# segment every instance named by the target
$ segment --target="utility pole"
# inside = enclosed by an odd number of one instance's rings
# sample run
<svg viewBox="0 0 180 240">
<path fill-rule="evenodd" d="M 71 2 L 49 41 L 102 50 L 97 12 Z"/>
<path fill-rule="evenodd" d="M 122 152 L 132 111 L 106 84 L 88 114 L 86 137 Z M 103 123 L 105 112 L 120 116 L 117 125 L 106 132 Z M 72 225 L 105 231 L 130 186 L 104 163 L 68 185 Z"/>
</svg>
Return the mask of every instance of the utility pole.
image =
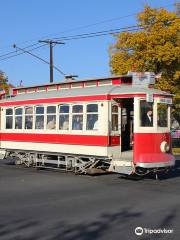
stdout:
<svg viewBox="0 0 180 240">
<path fill-rule="evenodd" d="M 62 42 L 50 40 L 39 40 L 40 43 L 45 43 L 49 44 L 50 48 L 50 80 L 51 84 L 53 81 L 53 44 L 56 44 L 54 45 L 59 44 L 65 44 Z"/>
</svg>

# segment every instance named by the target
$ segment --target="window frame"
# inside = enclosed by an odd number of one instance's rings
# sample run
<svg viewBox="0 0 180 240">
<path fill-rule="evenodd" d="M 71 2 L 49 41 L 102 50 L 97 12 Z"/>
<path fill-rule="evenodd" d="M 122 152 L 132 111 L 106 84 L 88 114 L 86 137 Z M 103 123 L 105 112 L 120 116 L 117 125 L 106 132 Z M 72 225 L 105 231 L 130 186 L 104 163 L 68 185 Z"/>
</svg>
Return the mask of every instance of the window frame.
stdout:
<svg viewBox="0 0 180 240">
<path fill-rule="evenodd" d="M 57 116 L 58 120 L 58 127 L 57 125 L 58 131 L 70 131 L 71 129 L 71 124 L 72 126 L 71 121 L 71 105 L 67 103 L 62 103 L 58 105 L 58 112 Z M 64 128 L 60 129 L 60 117 L 61 115 L 66 116 L 70 117 L 69 118 L 68 123 L 68 129 L 62 129 Z M 68 113 L 60 113 L 60 110 L 61 106 L 68 106 L 69 108 L 69 109 Z"/>
<path fill-rule="evenodd" d="M 166 131 L 164 132 L 170 131 L 171 125 L 171 109 L 172 103 L 164 102 L 162 102 L 162 99 L 164 99 L 164 97 L 158 97 L 156 101 L 156 107 L 157 109 L 157 104 L 159 103 L 168 105 L 167 106 L 167 125 L 166 127 L 162 127 L 158 126 L 157 122 L 158 116 L 158 112 L 157 115 L 156 124 L 158 132 L 159 131 Z"/>
<path fill-rule="evenodd" d="M 24 127 L 23 129 L 29 131 L 30 131 L 35 129 L 35 110 L 34 106 L 30 105 L 31 106 L 24 106 Z M 26 117 L 29 117 L 27 116 L 32 116 L 33 120 L 32 121 L 32 128 L 27 128 L 25 127 L 26 125 Z M 33 112 L 32 110 L 32 113 L 30 113 L 26 114 L 26 109 L 28 108 L 32 108 Z"/>
<path fill-rule="evenodd" d="M 18 106 L 20 107 L 15 107 L 14 110 L 14 129 L 17 130 L 23 130 L 24 128 L 24 106 Z M 22 119 L 22 121 L 21 128 L 16 128 L 16 117 L 21 117 Z M 18 109 L 22 109 L 22 114 L 17 114 L 16 116 L 16 110 Z"/>
<path fill-rule="evenodd" d="M 120 123 L 120 106 L 117 104 L 119 103 L 113 102 L 112 101 L 110 106 L 111 110 L 110 112 L 111 114 L 111 123 L 110 128 L 112 133 L 117 133 L 115 134 L 119 133 L 120 135 L 120 127 L 119 129 Z M 116 115 L 118 118 L 118 123 L 117 130 L 113 130 L 112 125 L 113 115 Z M 117 112 L 113 112 L 113 110 L 112 112 L 113 106 L 117 106 L 117 110 L 119 110 Z"/>
<path fill-rule="evenodd" d="M 139 114 L 138 119 L 139 125 L 138 123 L 139 128 L 144 129 L 148 129 L 146 130 L 151 131 L 151 129 L 155 129 L 156 128 L 156 124 L 157 112 L 156 103 L 155 101 L 151 102 L 147 102 L 145 98 L 140 98 L 139 101 Z M 153 120 L 153 125 L 151 126 L 142 126 L 141 111 L 141 101 L 145 101 L 144 102 L 152 104 Z"/>
<path fill-rule="evenodd" d="M 6 130 L 13 130 L 14 128 L 14 108 L 13 107 L 9 107 L 4 109 L 5 111 L 5 115 L 4 128 Z M 6 121 L 7 117 L 12 117 L 12 128 L 6 128 L 6 124 L 7 120 Z M 12 114 L 8 115 L 6 115 L 6 111 L 7 109 L 11 109 L 12 110 Z"/>
<path fill-rule="evenodd" d="M 36 105 L 34 108 L 34 130 L 38 131 L 42 131 L 46 129 L 45 127 L 46 125 L 45 126 L 46 122 L 46 107 L 43 105 Z M 43 128 L 36 128 L 36 117 L 39 116 L 43 116 L 44 118 L 43 124 Z M 43 107 L 44 109 L 44 113 L 43 114 L 41 113 L 36 113 L 36 108 L 38 107 Z"/>
<path fill-rule="evenodd" d="M 45 128 L 44 129 L 48 131 L 53 131 L 57 130 L 57 123 L 58 125 L 57 120 L 57 105 L 52 105 L 54 104 L 50 105 L 47 105 L 45 108 L 45 113 L 44 111 L 45 117 Z M 48 116 L 55 116 L 55 128 L 51 128 L 53 129 L 47 127 L 48 121 L 47 123 Z M 55 113 L 48 113 L 48 107 L 55 107 Z"/>
<path fill-rule="evenodd" d="M 134 127 L 136 132 L 148 133 L 153 132 L 153 133 L 160 132 L 165 132 L 170 131 L 170 113 L 171 105 L 173 105 L 169 103 L 165 103 L 168 105 L 168 126 L 166 127 L 158 127 L 157 120 L 158 116 L 157 115 L 157 105 L 158 103 L 162 103 L 161 100 L 161 99 L 165 97 L 157 96 L 157 97 L 155 96 L 152 103 L 153 103 L 153 127 L 147 127 L 141 126 L 140 121 L 140 102 L 141 100 L 145 100 L 146 102 L 146 98 L 144 97 L 138 97 L 135 101 L 135 107 L 134 111 L 135 117 L 135 123 Z"/>
<path fill-rule="evenodd" d="M 85 107 L 85 131 L 98 131 L 99 129 L 99 105 L 98 103 L 90 102 L 91 103 L 87 103 Z M 93 125 L 93 128 L 91 129 L 87 129 L 88 120 L 88 116 L 90 115 L 97 115 L 97 120 L 93 123 L 96 124 L 94 123 L 98 122 L 98 128 L 96 129 L 95 130 Z M 88 105 L 97 105 L 97 112 L 88 112 Z"/>
<path fill-rule="evenodd" d="M 169 115 L 169 110 L 170 106 L 167 105 L 169 104 L 158 102 L 157 103 L 157 119 L 156 120 L 157 128 L 161 129 L 164 128 L 168 128 L 169 126 L 168 120 L 170 116 Z M 158 104 L 161 105 L 159 104 L 167 106 L 166 116 L 167 118 L 166 119 L 167 123 L 166 126 L 160 126 L 158 122 L 159 115 L 158 110 Z"/>
<path fill-rule="evenodd" d="M 85 107 L 84 103 L 74 103 L 76 104 L 72 104 L 71 111 L 71 129 L 73 132 L 76 131 L 84 131 L 85 129 Z M 74 115 L 78 116 L 82 116 L 82 129 L 73 129 L 73 116 L 76 116 Z M 73 112 L 73 107 L 76 106 L 82 106 L 82 112 Z"/>
</svg>

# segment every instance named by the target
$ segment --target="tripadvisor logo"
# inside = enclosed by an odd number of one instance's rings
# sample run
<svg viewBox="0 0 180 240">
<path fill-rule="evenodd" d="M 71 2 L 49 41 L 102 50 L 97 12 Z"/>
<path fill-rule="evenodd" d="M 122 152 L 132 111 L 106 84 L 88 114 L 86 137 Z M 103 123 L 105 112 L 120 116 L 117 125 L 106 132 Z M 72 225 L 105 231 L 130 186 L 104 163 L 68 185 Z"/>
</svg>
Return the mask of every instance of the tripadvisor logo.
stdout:
<svg viewBox="0 0 180 240">
<path fill-rule="evenodd" d="M 140 236 L 141 235 L 143 234 L 143 228 L 141 227 L 136 227 L 135 230 L 135 234 Z"/>
<path fill-rule="evenodd" d="M 143 234 L 171 234 L 175 231 L 173 229 L 169 229 L 163 228 L 164 229 L 157 228 L 159 229 L 153 229 L 138 227 L 135 228 L 135 233 L 137 236 L 141 236 Z"/>
</svg>

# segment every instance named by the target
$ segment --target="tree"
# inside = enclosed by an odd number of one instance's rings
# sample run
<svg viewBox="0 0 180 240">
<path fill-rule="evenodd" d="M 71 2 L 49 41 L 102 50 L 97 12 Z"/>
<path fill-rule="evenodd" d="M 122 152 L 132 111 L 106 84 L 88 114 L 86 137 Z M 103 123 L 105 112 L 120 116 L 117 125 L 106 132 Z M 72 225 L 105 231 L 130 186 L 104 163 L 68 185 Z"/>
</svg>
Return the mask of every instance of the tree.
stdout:
<svg viewBox="0 0 180 240">
<path fill-rule="evenodd" d="M 125 32 L 115 35 L 115 43 L 110 48 L 110 60 L 111 72 L 114 74 L 127 74 L 128 71 L 151 71 L 157 74 L 161 73 L 161 77 L 157 81 L 156 86 L 160 89 L 167 91 L 175 95 L 174 101 L 175 105 L 174 104 L 175 110 L 180 104 L 180 18 L 178 13 L 168 11 L 163 8 L 158 9 L 145 6 L 143 11 L 137 15 L 137 19 L 139 30 L 135 32 Z M 180 121 L 180 112 L 178 117 Z"/>
<path fill-rule="evenodd" d="M 8 78 L 3 71 L 0 70 L 0 88 L 1 90 L 5 90 L 6 93 L 8 93 L 9 87 L 8 83 L 7 85 L 8 79 Z"/>
</svg>

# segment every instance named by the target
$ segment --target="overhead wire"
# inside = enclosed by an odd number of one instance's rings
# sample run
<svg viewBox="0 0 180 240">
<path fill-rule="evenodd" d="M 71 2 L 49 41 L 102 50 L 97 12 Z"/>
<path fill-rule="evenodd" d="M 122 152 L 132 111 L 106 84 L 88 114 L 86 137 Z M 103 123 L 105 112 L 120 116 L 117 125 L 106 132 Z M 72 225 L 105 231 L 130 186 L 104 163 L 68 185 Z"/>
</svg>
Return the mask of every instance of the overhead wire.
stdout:
<svg viewBox="0 0 180 240">
<path fill-rule="evenodd" d="M 97 22 L 95 23 L 89 24 L 82 26 L 66 30 L 67 31 L 62 31 L 58 33 L 50 34 L 43 37 L 41 38 L 46 38 L 52 36 L 55 36 L 63 33 L 70 32 L 82 29 L 87 28 L 98 25 L 105 23 L 116 21 L 121 19 L 133 16 L 135 16 L 139 13 L 133 13 L 128 15 L 127 15 L 113 18 L 102 21 Z M 156 8 L 158 9 L 167 7 L 172 6 L 175 4 L 173 3 L 174 4 L 169 4 Z M 55 39 L 54 37 L 52 38 Z"/>
<path fill-rule="evenodd" d="M 79 34 L 67 36 L 54 37 L 53 39 L 58 40 L 68 41 L 73 40 L 89 38 L 104 36 L 112 34 L 117 34 L 121 32 L 132 32 L 144 29 L 145 25 L 144 27 L 138 25 L 134 25 L 134 26 L 125 27 L 100 31 Z M 2 55 L 0 55 L 0 61 L 4 61 L 9 59 L 23 54 L 27 52 L 26 51 L 27 48 L 30 55 L 30 52 L 43 47 L 48 45 L 47 44 L 47 43 L 44 44 L 39 46 L 39 41 L 38 43 L 34 43 L 23 48 L 24 52 L 19 52 L 21 51 L 17 49 L 16 51 L 11 51 Z M 110 22 L 124 18 L 136 15 L 137 13 L 135 14 L 131 14 L 124 16 L 110 19 L 95 23 L 87 25 L 80 27 L 75 28 L 65 31 L 60 32 L 63 33 L 81 29 L 86 28 L 104 23 Z M 55 66 L 53 66 L 54 68 L 62 74 L 65 75 L 60 69 Z M 49 64 L 49 62 L 43 59 L 38 56 L 36 56 L 36 57 Z M 59 33 L 57 34 L 52 34 L 47 36 L 58 35 L 59 35 Z M 166 5 L 165 7 L 172 5 L 174 4 L 168 4 L 170 5 Z M 36 46 L 38 47 L 33 47 Z"/>
<path fill-rule="evenodd" d="M 133 26 L 129 26 L 120 28 L 105 30 L 103 31 L 99 31 L 88 33 L 79 34 L 67 36 L 63 36 L 58 38 L 53 38 L 56 40 L 66 41 L 73 40 L 88 38 L 98 37 L 113 34 L 117 34 L 121 32 L 131 32 L 141 30 L 145 28 L 147 26 L 134 25 Z M 19 53 L 16 52 L 18 51 L 13 51 L 6 54 L 0 56 L 0 61 L 3 61 L 11 58 L 14 57 L 24 54 L 23 52 Z M 29 50 L 29 51 L 33 51 L 39 48 L 43 47 L 48 44 L 45 44 L 38 46 Z M 36 43 L 25 47 L 24 49 L 30 48 L 30 47 L 38 45 L 40 43 Z M 10 55 L 13 54 L 15 55 Z M 179 17 L 178 18 L 179 20 Z"/>
<path fill-rule="evenodd" d="M 133 13 L 131 14 L 130 14 L 123 16 L 112 18 L 105 20 L 90 24 L 89 24 L 82 26 L 74 28 L 69 29 L 64 31 L 58 32 L 60 33 L 49 34 L 45 36 L 41 37 L 40 38 L 40 39 L 45 38 L 52 36 L 55 36 L 63 33 L 75 31 L 82 29 L 87 28 L 98 25 L 105 23 L 116 21 L 121 19 L 137 15 L 137 13 Z M 36 39 L 29 40 L 18 43 L 16 44 L 24 44 L 24 43 L 37 41 L 37 37 Z M 170 4 L 168 4 L 157 8 L 157 9 L 169 7 L 170 6 L 174 6 L 174 3 Z M 3 49 L 3 47 L 0 48 L 1 49 Z M 11 47 L 10 45 L 9 47 Z M 7 48 L 6 46 L 5 48 Z"/>
<path fill-rule="evenodd" d="M 79 39 L 84 38 L 100 36 L 112 34 L 115 34 L 126 31 L 126 32 L 129 31 L 135 31 L 140 30 L 145 28 L 143 27 L 141 27 L 137 25 L 136 26 L 126 27 L 122 28 L 112 29 L 101 31 L 94 32 L 81 34 L 61 37 L 59 38 L 53 38 L 59 40 L 65 40 L 63 41 L 70 40 Z"/>
<path fill-rule="evenodd" d="M 14 53 L 18 53 L 16 52 L 20 50 L 13 50 L 15 51 L 11 51 L 7 53 L 0 55 L 0 58 L 3 57 L 10 55 Z M 40 43 L 36 43 L 29 45 L 23 48 L 25 49 L 30 48 L 39 44 Z"/>
<path fill-rule="evenodd" d="M 102 21 L 101 21 L 94 23 L 85 25 L 78 27 L 72 28 L 67 30 L 52 34 L 49 34 L 42 37 L 40 37 L 40 39 L 49 37 L 54 36 L 65 33 L 75 31 L 82 29 L 87 28 L 98 25 L 105 23 L 106 23 L 118 20 L 132 16 L 134 16 L 137 14 L 135 13 L 127 15 L 114 18 L 109 19 Z M 19 46 L 19 44 L 23 44 L 29 42 L 37 41 L 37 37 L 36 39 L 29 40 L 21 42 L 22 43 L 17 43 Z M 1 47 L 0 49 L 2 49 Z"/>
<path fill-rule="evenodd" d="M 45 63 L 49 65 L 50 65 L 50 62 L 35 54 L 31 53 L 31 52 L 24 49 L 17 47 L 14 43 L 14 47 L 20 51 L 24 51 L 23 52 L 28 54 L 32 56 Z M 56 66 L 54 64 L 52 65 L 54 69 L 55 69 L 60 73 L 65 76 L 67 75 Z M 45 43 L 44 45 L 46 45 Z"/>
<path fill-rule="evenodd" d="M 16 54 L 8 56 L 4 58 L 1 58 L 0 61 L 3 61 L 17 56 L 22 55 L 26 52 L 22 52 L 19 50 L 15 51 L 13 51 L 11 52 Z M 28 51 L 30 52 L 43 47 L 48 45 L 46 44 L 42 44 L 44 45 L 40 45 L 36 47 L 29 50 Z M 23 50 L 27 49 L 27 47 L 25 48 L 23 48 Z M 16 53 L 16 52 L 20 52 L 18 53 Z"/>
<path fill-rule="evenodd" d="M 136 26 L 125 27 L 116 29 L 112 29 L 101 31 L 89 33 L 80 34 L 76 35 L 67 36 L 67 37 L 65 36 L 59 39 L 62 40 L 73 40 L 78 39 L 89 38 L 103 36 L 111 34 L 114 34 L 122 32 L 122 31 L 119 30 L 128 31 L 136 31 L 142 29 L 142 26 L 141 28 L 136 25 Z M 0 61 L 8 60 L 8 59 L 24 54 L 24 52 L 19 52 L 19 50 L 15 51 L 13 51 L 6 54 L 0 56 Z M 45 43 L 45 44 L 38 46 L 34 48 L 29 49 L 28 51 L 30 52 L 42 47 L 43 47 L 48 44 Z M 24 50 L 31 47 L 32 46 L 38 45 L 40 43 L 36 43 L 28 46 L 22 49 L 24 49 Z M 11 55 L 12 54 L 14 55 Z"/>
</svg>

